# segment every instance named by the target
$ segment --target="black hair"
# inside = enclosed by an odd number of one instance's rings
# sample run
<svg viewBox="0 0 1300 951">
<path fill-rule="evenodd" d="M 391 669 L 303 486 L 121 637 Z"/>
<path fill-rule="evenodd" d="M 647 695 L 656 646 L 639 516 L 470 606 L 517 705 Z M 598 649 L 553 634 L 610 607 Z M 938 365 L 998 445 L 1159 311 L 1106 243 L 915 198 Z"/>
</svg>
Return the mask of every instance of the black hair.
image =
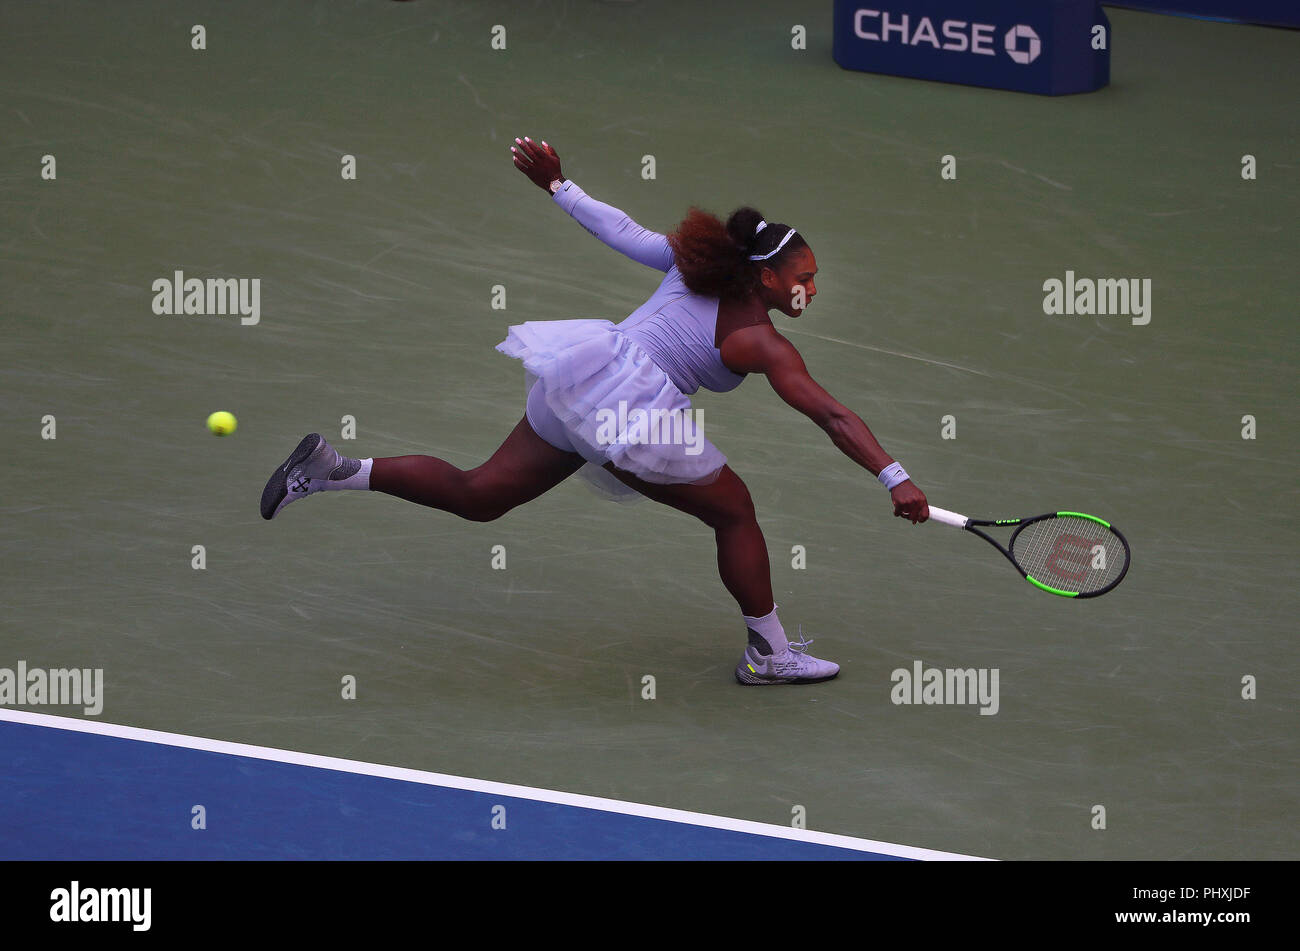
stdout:
<svg viewBox="0 0 1300 951">
<path fill-rule="evenodd" d="M 750 256 L 771 253 L 791 229 L 784 223 L 768 223 L 760 232 L 757 227 L 765 219 L 756 209 L 747 206 L 733 211 L 725 224 L 715 216 L 694 206 L 669 239 L 679 269 L 687 286 L 691 291 L 705 296 L 736 299 L 749 296 L 759 291 L 763 267 L 776 267 L 790 254 L 807 247 L 806 242 L 797 231 L 777 253 L 762 261 L 751 261 Z"/>
</svg>

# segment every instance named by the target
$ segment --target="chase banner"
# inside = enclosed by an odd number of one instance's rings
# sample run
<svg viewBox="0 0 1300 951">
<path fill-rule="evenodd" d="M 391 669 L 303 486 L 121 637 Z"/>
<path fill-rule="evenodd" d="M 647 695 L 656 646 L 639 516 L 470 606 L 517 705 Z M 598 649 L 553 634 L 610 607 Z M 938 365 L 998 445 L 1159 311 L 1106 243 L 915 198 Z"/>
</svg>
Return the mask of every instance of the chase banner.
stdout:
<svg viewBox="0 0 1300 951">
<path fill-rule="evenodd" d="M 1060 95 L 1092 91 L 1109 84 L 1111 25 L 1095 0 L 838 0 L 834 7 L 833 56 L 842 68 L 1050 95 Z"/>
</svg>

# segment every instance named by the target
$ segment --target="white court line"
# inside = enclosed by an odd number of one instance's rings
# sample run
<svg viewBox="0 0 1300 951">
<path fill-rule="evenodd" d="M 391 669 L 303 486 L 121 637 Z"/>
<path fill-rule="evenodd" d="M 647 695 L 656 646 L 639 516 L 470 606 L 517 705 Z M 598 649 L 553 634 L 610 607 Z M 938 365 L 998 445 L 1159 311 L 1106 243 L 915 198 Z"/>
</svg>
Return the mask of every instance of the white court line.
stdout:
<svg viewBox="0 0 1300 951">
<path fill-rule="evenodd" d="M 562 805 L 810 843 L 859 851 L 869 851 L 908 859 L 990 861 L 983 858 L 745 820 L 464 777 L 164 732 L 77 718 L 62 717 L 0 708 L 0 720 L 71 731 L 324 769 Z"/>
<path fill-rule="evenodd" d="M 808 336 L 825 341 L 837 343 L 862 349 L 917 361 L 931 365 L 952 368 L 982 376 L 989 377 L 989 373 L 972 368 L 873 346 L 792 328 L 786 327 L 780 332 L 792 334 Z"/>
</svg>

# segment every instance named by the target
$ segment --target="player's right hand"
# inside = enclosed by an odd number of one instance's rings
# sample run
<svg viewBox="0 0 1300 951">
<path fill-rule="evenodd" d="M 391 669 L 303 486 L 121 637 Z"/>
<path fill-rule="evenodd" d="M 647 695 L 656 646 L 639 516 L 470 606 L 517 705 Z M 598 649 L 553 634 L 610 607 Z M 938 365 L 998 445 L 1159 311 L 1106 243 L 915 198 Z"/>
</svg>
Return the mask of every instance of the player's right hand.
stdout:
<svg viewBox="0 0 1300 951">
<path fill-rule="evenodd" d="M 908 518 L 914 525 L 925 521 L 929 518 L 928 503 L 924 493 L 908 479 L 894 487 L 891 491 L 896 516 Z"/>
<path fill-rule="evenodd" d="M 539 143 L 525 137 L 515 139 L 515 145 L 511 148 L 514 165 L 535 184 L 549 193 L 549 185 L 556 180 L 564 180 L 559 158 L 554 149 L 545 143 Z"/>
</svg>

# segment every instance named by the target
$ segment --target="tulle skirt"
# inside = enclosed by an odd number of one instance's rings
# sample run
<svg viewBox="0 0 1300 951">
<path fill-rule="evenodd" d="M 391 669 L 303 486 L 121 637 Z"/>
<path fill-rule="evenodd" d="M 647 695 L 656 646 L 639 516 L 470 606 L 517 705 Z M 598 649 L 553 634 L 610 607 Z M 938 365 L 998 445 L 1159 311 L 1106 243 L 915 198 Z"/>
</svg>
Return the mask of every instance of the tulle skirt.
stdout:
<svg viewBox="0 0 1300 951">
<path fill-rule="evenodd" d="M 507 338 L 496 349 L 523 362 L 530 386 L 536 378 L 548 409 L 563 428 L 572 447 L 588 461 L 579 474 L 603 496 L 623 501 L 641 497 L 601 467 L 607 462 L 646 481 L 659 484 L 692 483 L 714 474 L 726 463 L 726 458 L 703 434 L 701 414 L 640 345 L 616 329 L 609 320 L 581 319 L 524 323 L 510 327 Z"/>
</svg>

